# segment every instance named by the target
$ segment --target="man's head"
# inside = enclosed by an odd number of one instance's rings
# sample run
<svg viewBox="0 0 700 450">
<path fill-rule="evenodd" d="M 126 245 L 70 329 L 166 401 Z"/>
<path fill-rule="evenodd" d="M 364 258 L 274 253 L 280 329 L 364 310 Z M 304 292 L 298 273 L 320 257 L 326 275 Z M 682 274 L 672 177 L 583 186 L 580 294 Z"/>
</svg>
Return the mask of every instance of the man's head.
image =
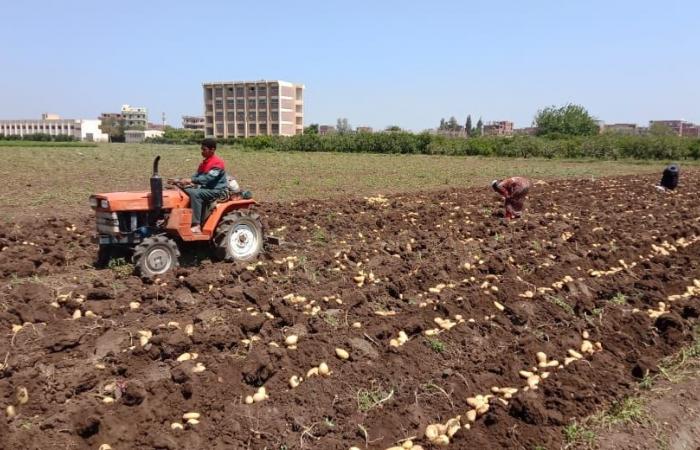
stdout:
<svg viewBox="0 0 700 450">
<path fill-rule="evenodd" d="M 211 156 L 215 153 L 217 145 L 216 140 L 211 138 L 207 138 L 201 141 L 201 153 L 204 158 L 207 158 Z"/>
<path fill-rule="evenodd" d="M 498 189 L 499 180 L 493 180 L 491 183 L 491 187 L 495 190 L 497 191 Z"/>
</svg>

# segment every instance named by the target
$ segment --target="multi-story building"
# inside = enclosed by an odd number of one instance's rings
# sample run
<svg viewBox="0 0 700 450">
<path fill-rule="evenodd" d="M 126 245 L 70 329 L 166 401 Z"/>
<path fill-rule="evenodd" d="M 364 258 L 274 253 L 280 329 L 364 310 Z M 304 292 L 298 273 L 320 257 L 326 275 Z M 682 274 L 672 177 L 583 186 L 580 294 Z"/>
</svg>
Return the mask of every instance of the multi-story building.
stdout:
<svg viewBox="0 0 700 450">
<path fill-rule="evenodd" d="M 142 107 L 132 107 L 129 105 L 123 105 L 121 109 L 121 114 L 124 121 L 124 125 L 125 129 L 146 129 L 148 125 L 147 109 Z"/>
<path fill-rule="evenodd" d="M 203 84 L 205 120 L 205 136 L 223 138 L 231 137 L 246 137 L 262 135 L 278 135 L 289 136 L 303 133 L 303 97 L 304 85 L 278 80 L 249 81 L 213 82 Z"/>
<path fill-rule="evenodd" d="M 45 113 L 40 120 L 35 119 L 23 120 L 0 120 L 0 134 L 6 136 L 17 136 L 24 137 L 25 135 L 42 134 L 47 134 L 53 136 L 70 136 L 78 140 L 100 142 L 104 142 L 108 141 L 108 136 L 101 131 L 100 126 L 101 124 L 100 120 L 68 119 L 61 119 L 59 115 Z"/>
<path fill-rule="evenodd" d="M 496 122 L 491 122 L 483 126 L 483 135 L 500 136 L 509 136 L 513 134 L 513 122 L 507 121 L 494 121 Z"/>
<path fill-rule="evenodd" d="M 687 121 L 681 120 L 654 120 L 649 122 L 650 128 L 654 125 L 662 125 L 667 127 L 679 136 L 696 137 L 700 137 L 700 126 Z"/>
<path fill-rule="evenodd" d="M 205 127 L 205 118 L 202 116 L 182 116 L 182 127 L 185 129 L 204 131 Z"/>
<path fill-rule="evenodd" d="M 148 128 L 148 122 L 147 109 L 142 107 L 132 107 L 129 105 L 123 105 L 120 113 L 102 113 L 99 118 L 106 123 L 123 125 L 124 129 L 138 129 L 143 130 Z"/>
</svg>

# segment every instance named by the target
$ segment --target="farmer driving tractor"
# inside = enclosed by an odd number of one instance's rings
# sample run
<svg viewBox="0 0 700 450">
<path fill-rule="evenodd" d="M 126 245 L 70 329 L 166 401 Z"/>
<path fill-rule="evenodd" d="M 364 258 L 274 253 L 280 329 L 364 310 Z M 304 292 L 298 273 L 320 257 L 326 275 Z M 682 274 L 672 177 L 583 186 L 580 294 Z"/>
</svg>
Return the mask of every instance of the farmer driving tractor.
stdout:
<svg viewBox="0 0 700 450">
<path fill-rule="evenodd" d="M 492 188 L 502 196 L 505 200 L 505 219 L 508 220 L 521 217 L 525 200 L 529 191 L 531 184 L 529 180 L 523 177 L 512 177 L 501 180 L 494 180 L 491 184 Z"/>
<path fill-rule="evenodd" d="M 215 139 L 207 138 L 201 141 L 201 154 L 204 159 L 198 167 L 197 171 L 191 178 L 173 179 L 169 179 L 168 182 L 179 185 L 183 188 L 190 198 L 190 206 L 192 210 L 192 216 L 191 229 L 193 234 L 202 234 L 201 225 L 203 219 L 202 215 L 206 205 L 220 197 L 227 187 L 227 177 L 225 171 L 225 164 L 223 160 L 215 154 L 217 145 Z"/>
</svg>

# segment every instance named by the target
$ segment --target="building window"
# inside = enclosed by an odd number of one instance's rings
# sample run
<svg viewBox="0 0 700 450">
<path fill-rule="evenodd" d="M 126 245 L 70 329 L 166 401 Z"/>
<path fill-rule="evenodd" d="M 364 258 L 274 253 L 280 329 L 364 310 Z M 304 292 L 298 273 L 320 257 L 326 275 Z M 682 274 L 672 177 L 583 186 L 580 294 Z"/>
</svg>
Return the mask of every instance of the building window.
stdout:
<svg viewBox="0 0 700 450">
<path fill-rule="evenodd" d="M 266 124 L 263 124 L 259 125 L 259 134 L 267 135 L 267 126 Z"/>
<path fill-rule="evenodd" d="M 241 122 L 243 122 L 245 119 L 245 113 L 243 112 L 237 112 L 236 115 L 236 121 Z"/>
<path fill-rule="evenodd" d="M 258 108 L 261 109 L 266 109 L 267 107 L 267 100 L 265 99 L 259 99 L 258 104 Z"/>
<path fill-rule="evenodd" d="M 228 121 L 234 121 L 235 119 L 235 113 L 231 112 L 227 112 L 226 116 Z"/>
<path fill-rule="evenodd" d="M 267 88 L 264 86 L 259 86 L 258 89 L 258 95 L 261 96 L 265 96 L 267 93 Z"/>
<path fill-rule="evenodd" d="M 224 117 L 223 112 L 216 112 L 215 114 L 217 122 L 218 121 L 222 121 Z"/>
<path fill-rule="evenodd" d="M 273 96 L 278 96 L 279 94 L 279 86 L 271 86 L 270 89 L 270 95 Z"/>
<path fill-rule="evenodd" d="M 222 134 L 224 130 L 224 125 L 222 124 L 218 124 L 216 125 L 217 133 Z"/>
<path fill-rule="evenodd" d="M 227 90 L 227 96 L 233 96 L 233 89 L 232 87 L 228 87 Z"/>
<path fill-rule="evenodd" d="M 243 87 L 239 87 L 241 86 L 237 87 L 236 88 L 236 97 L 243 97 L 244 95 L 244 91 Z"/>
<path fill-rule="evenodd" d="M 227 99 L 226 102 L 226 109 L 234 109 L 234 100 L 232 99 Z"/>
<path fill-rule="evenodd" d="M 279 100 L 275 99 L 272 99 L 270 102 L 270 109 L 275 110 L 279 109 Z"/>
<path fill-rule="evenodd" d="M 248 89 L 248 96 L 254 96 L 255 94 L 255 88 L 254 86 L 250 86 Z"/>
<path fill-rule="evenodd" d="M 227 129 L 229 133 L 234 133 L 235 129 L 235 124 L 230 122 L 227 125 Z"/>
<path fill-rule="evenodd" d="M 253 111 L 249 111 L 248 114 L 248 121 L 255 121 L 256 117 L 256 113 Z"/>
<path fill-rule="evenodd" d="M 273 135 L 278 135 L 279 133 L 279 124 L 272 124 L 271 129 Z"/>
<path fill-rule="evenodd" d="M 258 120 L 262 122 L 266 121 L 267 120 L 267 116 L 266 112 L 259 112 L 258 115 Z"/>
<path fill-rule="evenodd" d="M 222 97 L 223 95 L 223 89 L 221 88 L 215 88 L 215 97 Z"/>
<path fill-rule="evenodd" d="M 273 121 L 278 121 L 279 119 L 279 113 L 274 111 L 270 113 L 270 120 Z"/>
<path fill-rule="evenodd" d="M 254 99 L 248 99 L 248 108 L 251 109 L 255 109 L 256 105 L 256 100 Z"/>
<path fill-rule="evenodd" d="M 213 128 L 206 128 L 206 134 L 209 135 L 213 135 Z"/>
<path fill-rule="evenodd" d="M 216 99 L 215 104 L 216 109 L 222 109 L 223 107 L 223 101 L 221 100 L 217 100 Z"/>
<path fill-rule="evenodd" d="M 256 124 L 252 123 L 248 126 L 249 134 L 254 134 L 256 130 Z"/>
</svg>

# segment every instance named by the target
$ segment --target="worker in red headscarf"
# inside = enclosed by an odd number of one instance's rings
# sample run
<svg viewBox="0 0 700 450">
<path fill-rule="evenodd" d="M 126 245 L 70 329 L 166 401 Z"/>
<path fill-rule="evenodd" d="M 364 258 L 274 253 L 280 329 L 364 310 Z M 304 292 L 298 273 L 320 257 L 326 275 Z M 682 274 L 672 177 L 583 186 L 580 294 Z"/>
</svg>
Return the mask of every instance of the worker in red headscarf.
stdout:
<svg viewBox="0 0 700 450">
<path fill-rule="evenodd" d="M 527 179 L 523 177 L 512 177 L 501 180 L 495 180 L 490 184 L 494 190 L 504 197 L 505 201 L 505 220 L 521 217 L 527 195 L 531 186 L 531 182 Z"/>
</svg>

